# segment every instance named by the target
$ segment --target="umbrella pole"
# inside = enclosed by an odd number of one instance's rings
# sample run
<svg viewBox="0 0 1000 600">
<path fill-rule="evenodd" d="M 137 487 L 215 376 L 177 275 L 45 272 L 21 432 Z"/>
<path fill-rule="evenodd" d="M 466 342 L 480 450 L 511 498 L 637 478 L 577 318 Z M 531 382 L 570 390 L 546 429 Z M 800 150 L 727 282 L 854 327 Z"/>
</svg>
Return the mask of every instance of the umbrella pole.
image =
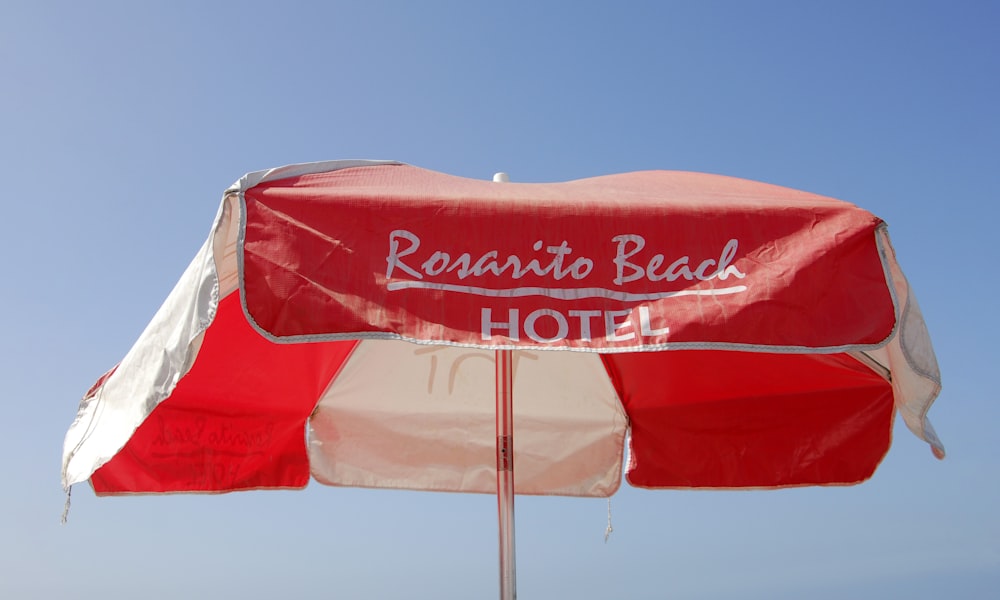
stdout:
<svg viewBox="0 0 1000 600">
<path fill-rule="evenodd" d="M 514 477 L 513 444 L 513 387 L 512 350 L 496 350 L 496 418 L 497 440 L 497 489 L 499 528 L 500 596 L 501 600 L 514 600 L 516 595 L 514 536 Z"/>
<path fill-rule="evenodd" d="M 500 600 L 516 600 L 516 590 L 514 538 L 514 482 L 513 441 L 513 371 L 511 350 L 496 350 L 495 354 L 496 372 L 496 410 L 497 490 L 499 534 Z M 509 183 L 509 176 L 505 173 L 496 173 L 493 178 L 494 183 Z"/>
</svg>

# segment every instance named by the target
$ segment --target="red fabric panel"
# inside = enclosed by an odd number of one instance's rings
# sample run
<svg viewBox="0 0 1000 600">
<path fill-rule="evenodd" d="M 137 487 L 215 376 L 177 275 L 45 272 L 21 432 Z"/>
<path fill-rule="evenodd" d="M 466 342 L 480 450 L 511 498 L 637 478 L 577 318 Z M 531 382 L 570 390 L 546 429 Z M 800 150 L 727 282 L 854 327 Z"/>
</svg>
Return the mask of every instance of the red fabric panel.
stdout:
<svg viewBox="0 0 1000 600">
<path fill-rule="evenodd" d="M 889 448 L 893 415 L 893 401 L 890 383 L 846 354 L 828 355 L 787 355 L 714 351 L 676 351 L 603 356 L 622 399 L 631 424 L 631 457 L 626 480 L 638 487 L 771 487 L 816 484 L 855 484 L 869 478 Z"/>
<path fill-rule="evenodd" d="M 237 293 L 222 300 L 216 318 L 208 330 L 194 366 L 178 384 L 171 396 L 159 404 L 118 454 L 90 478 L 97 495 L 144 492 L 229 491 L 252 488 L 303 488 L 308 482 L 309 472 L 304 425 L 323 391 L 356 342 L 335 342 L 287 345 L 271 343 L 250 328 L 242 311 Z"/>
</svg>

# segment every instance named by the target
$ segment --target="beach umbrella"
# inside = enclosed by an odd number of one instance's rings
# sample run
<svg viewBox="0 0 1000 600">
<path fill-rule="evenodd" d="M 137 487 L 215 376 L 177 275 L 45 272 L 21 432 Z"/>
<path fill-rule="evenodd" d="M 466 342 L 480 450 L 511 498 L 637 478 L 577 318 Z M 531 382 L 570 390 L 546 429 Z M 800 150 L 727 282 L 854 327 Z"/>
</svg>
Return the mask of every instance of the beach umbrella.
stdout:
<svg viewBox="0 0 1000 600">
<path fill-rule="evenodd" d="M 303 488 L 311 478 L 328 485 L 498 494 L 501 597 L 514 597 L 513 496 L 519 494 L 607 497 L 618 489 L 627 451 L 626 481 L 644 488 L 756 488 L 859 483 L 869 478 L 888 450 L 895 414 L 941 458 L 944 452 L 926 416 L 941 387 L 938 368 L 919 307 L 896 260 L 884 222 L 852 204 L 800 191 L 718 175 L 662 171 L 635 172 L 560 183 L 514 183 L 466 179 L 389 161 L 335 161 L 291 166 L 248 174 L 226 191 L 208 238 L 133 348 L 86 393 L 65 439 L 62 476 L 65 488 L 89 479 L 97 495 Z"/>
</svg>

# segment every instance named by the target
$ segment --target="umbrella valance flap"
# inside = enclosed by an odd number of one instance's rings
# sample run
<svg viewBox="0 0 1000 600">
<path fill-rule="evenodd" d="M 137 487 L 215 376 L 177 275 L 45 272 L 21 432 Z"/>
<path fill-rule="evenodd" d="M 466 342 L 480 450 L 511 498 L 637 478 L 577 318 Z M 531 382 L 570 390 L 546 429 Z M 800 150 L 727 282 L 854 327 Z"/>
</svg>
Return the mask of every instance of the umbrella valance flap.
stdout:
<svg viewBox="0 0 1000 600">
<path fill-rule="evenodd" d="M 484 347 L 536 347 L 613 352 L 666 348 L 772 349 L 779 352 L 877 347 L 885 343 L 894 331 L 896 309 L 877 232 L 883 225 L 878 218 L 848 203 L 766 184 L 713 175 L 679 172 L 640 172 L 555 184 L 498 184 L 452 176 L 405 165 L 371 165 L 262 180 L 239 193 L 245 208 L 239 246 L 241 293 L 253 325 L 276 342 L 390 337 Z"/>
</svg>

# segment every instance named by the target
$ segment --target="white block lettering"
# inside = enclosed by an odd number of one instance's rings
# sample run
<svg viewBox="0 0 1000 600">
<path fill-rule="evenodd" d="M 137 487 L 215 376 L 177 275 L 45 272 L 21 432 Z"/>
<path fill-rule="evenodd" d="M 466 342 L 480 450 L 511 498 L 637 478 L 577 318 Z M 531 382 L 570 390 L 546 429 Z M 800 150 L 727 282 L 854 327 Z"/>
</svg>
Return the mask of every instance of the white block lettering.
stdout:
<svg viewBox="0 0 1000 600">
<path fill-rule="evenodd" d="M 494 330 L 506 330 L 508 338 L 513 341 L 519 341 L 519 309 L 509 309 L 508 318 L 508 322 L 492 322 L 492 309 L 488 308 L 482 308 L 481 315 L 481 334 L 483 340 L 491 340 Z"/>
<path fill-rule="evenodd" d="M 652 336 L 667 335 L 669 332 L 669 327 L 653 329 L 651 323 L 649 308 L 645 306 L 638 307 L 640 326 L 640 335 L 645 337 Z"/>
<path fill-rule="evenodd" d="M 565 317 L 560 312 L 550 309 L 540 309 L 534 311 L 527 316 L 524 323 L 524 330 L 528 337 L 537 342 L 544 343 L 550 343 L 564 339 L 567 337 L 569 329 L 568 323 Z M 557 327 L 557 332 L 555 336 L 547 338 L 538 334 L 535 325 L 537 320 L 544 316 L 548 316 L 555 320 Z"/>
<path fill-rule="evenodd" d="M 635 331 L 631 331 L 620 335 L 618 331 L 622 329 L 631 328 L 632 324 L 628 318 L 631 313 L 631 310 L 620 310 L 618 311 L 605 311 L 604 316 L 606 332 L 606 339 L 613 342 L 629 340 L 635 338 Z M 615 320 L 620 317 L 625 317 L 625 320 L 621 322 Z"/>
</svg>

